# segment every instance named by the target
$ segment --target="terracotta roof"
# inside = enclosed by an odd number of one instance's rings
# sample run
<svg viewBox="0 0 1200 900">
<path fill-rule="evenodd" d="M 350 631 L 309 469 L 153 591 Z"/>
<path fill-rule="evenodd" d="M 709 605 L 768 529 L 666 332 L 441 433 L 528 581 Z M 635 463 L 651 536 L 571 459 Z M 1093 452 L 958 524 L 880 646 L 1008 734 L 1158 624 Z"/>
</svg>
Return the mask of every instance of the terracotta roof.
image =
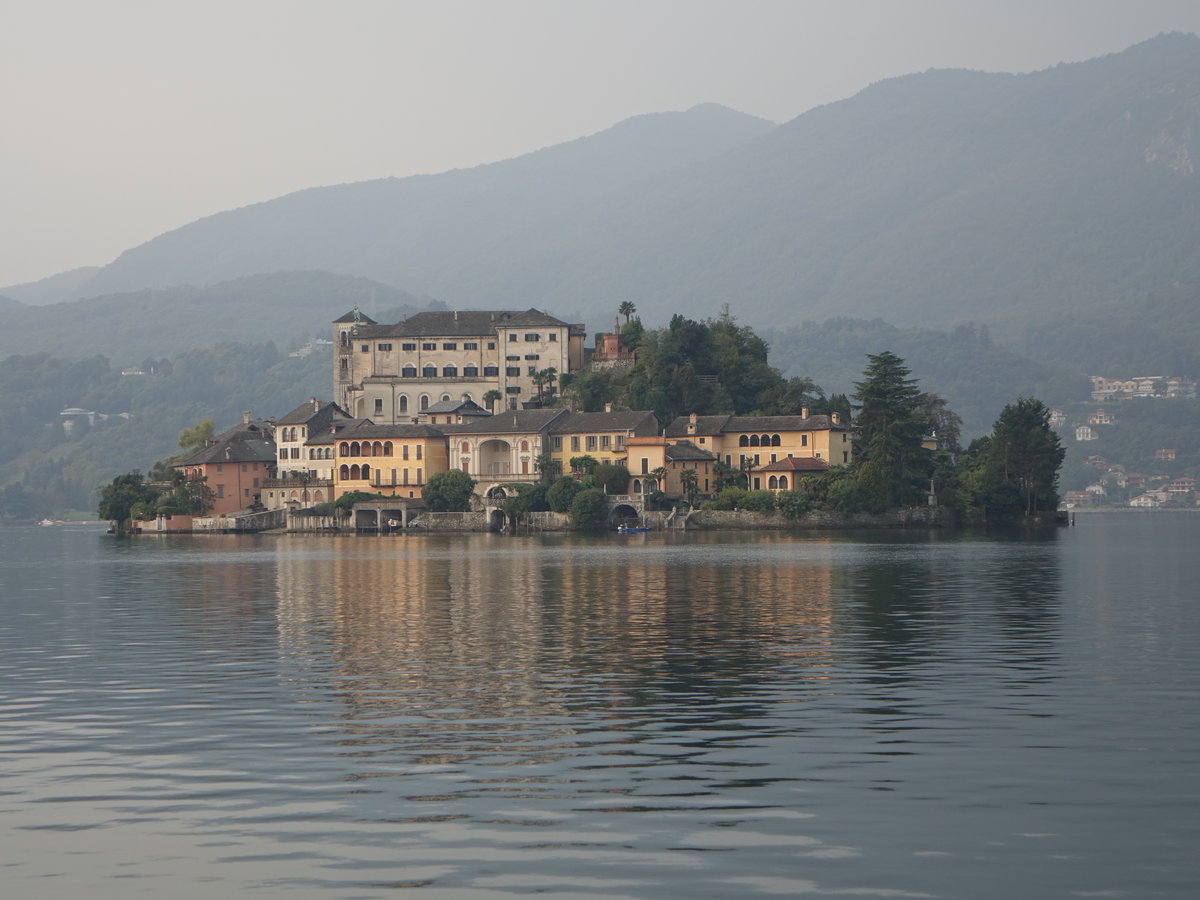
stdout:
<svg viewBox="0 0 1200 900">
<path fill-rule="evenodd" d="M 797 457 L 789 456 L 779 460 L 755 467 L 752 471 L 757 472 L 825 472 L 829 467 L 827 460 L 811 457 Z"/>
</svg>

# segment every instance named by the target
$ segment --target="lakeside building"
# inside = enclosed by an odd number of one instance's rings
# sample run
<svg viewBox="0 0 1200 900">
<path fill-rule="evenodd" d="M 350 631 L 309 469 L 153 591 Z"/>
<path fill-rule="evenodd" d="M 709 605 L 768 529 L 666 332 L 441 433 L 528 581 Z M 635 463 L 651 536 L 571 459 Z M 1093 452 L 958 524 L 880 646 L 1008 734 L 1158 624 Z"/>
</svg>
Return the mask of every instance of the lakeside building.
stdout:
<svg viewBox="0 0 1200 900">
<path fill-rule="evenodd" d="M 377 424 L 368 419 L 355 421 L 332 437 L 333 461 L 333 499 L 354 491 L 380 493 L 398 497 L 418 498 L 429 477 L 448 468 L 447 443 L 443 432 L 429 425 L 397 424 Z"/>
<path fill-rule="evenodd" d="M 351 417 L 335 403 L 311 398 L 275 422 L 274 435 L 278 456 L 275 474 L 263 483 L 262 501 L 268 509 L 281 508 L 290 502 L 305 507 L 333 499 L 334 450 L 332 443 L 316 442 L 310 439 L 333 433 L 351 423 Z"/>
<path fill-rule="evenodd" d="M 382 325 L 355 310 L 333 322 L 333 368 L 334 402 L 356 418 L 369 418 L 380 424 L 408 421 L 434 404 L 467 400 L 496 409 L 520 409 L 541 402 L 550 392 L 542 374 L 553 368 L 555 377 L 577 372 L 583 367 L 585 326 L 570 324 L 535 309 L 523 311 L 470 311 L 422 312 L 393 325 Z M 483 399 L 493 391 L 501 398 L 494 406 Z"/>
<path fill-rule="evenodd" d="M 541 476 L 536 465 L 537 457 L 547 451 L 548 430 L 552 423 L 569 415 L 567 409 L 541 409 L 502 411 L 493 416 L 437 427 L 445 434 L 450 464 L 470 475 L 477 483 L 477 493 L 486 497 L 503 484 L 515 482 L 536 482 Z"/>
<path fill-rule="evenodd" d="M 604 412 L 571 412 L 567 416 L 555 419 L 549 427 L 549 454 L 558 465 L 558 471 L 563 474 L 571 473 L 570 459 L 582 456 L 591 456 L 601 463 L 629 466 L 626 445 L 630 438 L 658 435 L 659 427 L 653 412 L 646 410 L 613 411 L 610 404 Z"/>
<path fill-rule="evenodd" d="M 218 516 L 261 504 L 263 483 L 276 473 L 276 450 L 272 423 L 252 420 L 249 413 L 244 413 L 242 423 L 219 434 L 208 441 L 205 447 L 174 463 L 174 467 L 183 470 L 186 480 L 205 479 L 214 496 L 208 515 Z"/>
<path fill-rule="evenodd" d="M 789 457 L 821 459 L 833 465 L 846 465 L 852 462 L 853 453 L 849 427 L 840 423 L 839 415 L 811 415 L 805 407 L 799 416 L 736 416 L 728 415 L 679 417 L 666 428 L 665 435 L 668 441 L 687 440 L 710 452 L 727 465 L 737 468 L 751 468 Z"/>
</svg>

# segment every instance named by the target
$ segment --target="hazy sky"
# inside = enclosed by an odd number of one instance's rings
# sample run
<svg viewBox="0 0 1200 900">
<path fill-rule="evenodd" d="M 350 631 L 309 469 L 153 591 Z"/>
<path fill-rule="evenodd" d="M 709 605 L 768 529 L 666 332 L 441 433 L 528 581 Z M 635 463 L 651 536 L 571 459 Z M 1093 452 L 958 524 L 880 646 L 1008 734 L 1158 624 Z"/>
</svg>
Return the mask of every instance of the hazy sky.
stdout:
<svg viewBox="0 0 1200 900">
<path fill-rule="evenodd" d="M 34 280 L 77 266 L 109 263 L 121 251 L 202 216 L 312 186 L 444 170 L 503 159 L 604 129 L 629 116 L 712 101 L 782 123 L 819 104 L 845 98 L 876 80 L 930 68 L 965 67 L 994 71 L 1028 71 L 1114 52 L 1166 30 L 1200 32 L 1200 0 L 839 0 L 776 2 L 704 0 L 327 0 L 0 0 L 0 285 Z"/>
</svg>

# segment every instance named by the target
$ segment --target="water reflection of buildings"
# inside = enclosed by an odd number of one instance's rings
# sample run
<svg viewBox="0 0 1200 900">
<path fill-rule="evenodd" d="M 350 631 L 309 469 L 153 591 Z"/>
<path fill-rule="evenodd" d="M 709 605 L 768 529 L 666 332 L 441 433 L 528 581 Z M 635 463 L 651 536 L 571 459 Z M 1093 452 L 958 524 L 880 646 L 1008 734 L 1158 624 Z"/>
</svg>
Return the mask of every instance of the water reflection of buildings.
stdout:
<svg viewBox="0 0 1200 900">
<path fill-rule="evenodd" d="M 559 737 L 573 732 L 573 715 L 675 703 L 695 710 L 719 706 L 725 697 L 746 696 L 736 714 L 746 715 L 754 687 L 768 681 L 825 678 L 833 653 L 833 565 L 830 547 L 814 541 L 785 561 L 740 558 L 738 550 L 721 544 L 645 545 L 614 553 L 613 546 L 566 537 L 537 541 L 483 534 L 281 541 L 278 562 L 279 627 L 284 654 L 317 679 L 330 678 L 345 707 L 343 726 L 367 743 L 390 739 L 421 746 L 444 762 L 474 750 L 455 744 L 483 719 L 498 738 L 511 727 L 510 747 L 519 748 L 523 739 L 517 733 L 535 719 Z"/>
</svg>

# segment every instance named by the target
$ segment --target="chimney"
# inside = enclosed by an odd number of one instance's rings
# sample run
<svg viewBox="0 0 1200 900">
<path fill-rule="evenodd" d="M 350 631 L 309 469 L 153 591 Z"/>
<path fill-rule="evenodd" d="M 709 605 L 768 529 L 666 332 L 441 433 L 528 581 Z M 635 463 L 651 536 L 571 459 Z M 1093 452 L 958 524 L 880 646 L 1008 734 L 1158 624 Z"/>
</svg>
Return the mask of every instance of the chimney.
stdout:
<svg viewBox="0 0 1200 900">
<path fill-rule="evenodd" d="M 310 403 L 314 412 L 318 411 L 319 407 L 319 403 L 315 397 L 310 397 Z"/>
<path fill-rule="evenodd" d="M 830 417 L 832 424 L 837 425 L 840 423 L 840 416 L 837 412 L 833 412 Z"/>
<path fill-rule="evenodd" d="M 687 429 L 687 434 L 692 435 L 696 434 L 698 417 L 696 413 L 690 413 Z"/>
<path fill-rule="evenodd" d="M 802 407 L 801 412 L 801 417 L 805 419 L 809 418 L 809 407 Z"/>
<path fill-rule="evenodd" d="M 243 411 L 242 416 L 244 425 L 249 425 L 251 420 L 251 413 L 248 411 Z"/>
<path fill-rule="evenodd" d="M 612 413 L 612 405 L 611 401 L 607 401 L 604 405 L 604 413 Z"/>
</svg>

